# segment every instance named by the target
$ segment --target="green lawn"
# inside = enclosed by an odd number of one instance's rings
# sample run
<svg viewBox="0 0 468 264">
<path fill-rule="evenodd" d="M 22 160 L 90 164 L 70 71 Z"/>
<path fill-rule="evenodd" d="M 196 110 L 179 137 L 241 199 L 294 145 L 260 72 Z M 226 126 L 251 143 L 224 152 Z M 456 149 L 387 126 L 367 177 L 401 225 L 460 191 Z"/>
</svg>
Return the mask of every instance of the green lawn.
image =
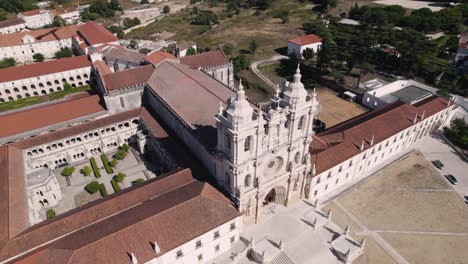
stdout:
<svg viewBox="0 0 468 264">
<path fill-rule="evenodd" d="M 79 87 L 57 92 L 42 96 L 37 96 L 21 99 L 16 100 L 2 103 L 0 103 L 0 112 L 2 112 L 21 108 L 41 103 L 42 102 L 51 101 L 63 98 L 67 95 L 84 91 L 90 91 L 91 87 L 87 85 Z"/>
</svg>

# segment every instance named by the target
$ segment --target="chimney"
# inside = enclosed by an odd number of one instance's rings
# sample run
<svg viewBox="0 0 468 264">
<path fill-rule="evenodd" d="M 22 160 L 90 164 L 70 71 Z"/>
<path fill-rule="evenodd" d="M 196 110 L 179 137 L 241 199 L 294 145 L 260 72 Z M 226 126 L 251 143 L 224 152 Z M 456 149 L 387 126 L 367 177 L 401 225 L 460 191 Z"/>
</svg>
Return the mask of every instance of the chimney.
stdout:
<svg viewBox="0 0 468 264">
<path fill-rule="evenodd" d="M 364 140 L 362 140 L 361 145 L 359 149 L 361 150 L 359 151 L 363 151 L 364 149 Z"/>
<path fill-rule="evenodd" d="M 134 253 L 132 251 L 130 254 L 131 264 L 138 264 L 138 261 Z"/>
<path fill-rule="evenodd" d="M 424 110 L 422 115 L 421 116 L 421 120 L 424 120 L 425 112 L 425 110 Z"/>
<path fill-rule="evenodd" d="M 159 252 L 161 251 L 159 246 L 157 242 L 155 241 L 154 240 L 152 244 L 154 252 L 157 254 L 161 253 Z"/>
<path fill-rule="evenodd" d="M 371 139 L 370 144 L 372 147 L 374 144 L 374 136 L 375 138 L 374 134 Z"/>
</svg>

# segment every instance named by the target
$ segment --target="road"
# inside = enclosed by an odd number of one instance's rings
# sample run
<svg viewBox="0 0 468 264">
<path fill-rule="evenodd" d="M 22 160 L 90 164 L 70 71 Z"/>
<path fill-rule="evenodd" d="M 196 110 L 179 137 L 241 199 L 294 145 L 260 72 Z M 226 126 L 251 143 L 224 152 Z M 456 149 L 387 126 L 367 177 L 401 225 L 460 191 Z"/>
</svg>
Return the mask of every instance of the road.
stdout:
<svg viewBox="0 0 468 264">
<path fill-rule="evenodd" d="M 251 71 L 266 83 L 271 87 L 276 90 L 276 84 L 274 83 L 265 76 L 259 71 L 258 67 L 264 64 L 272 63 L 284 59 L 288 59 L 289 57 L 282 55 L 274 55 L 274 56 L 263 59 L 262 60 L 254 61 L 250 66 Z"/>
</svg>

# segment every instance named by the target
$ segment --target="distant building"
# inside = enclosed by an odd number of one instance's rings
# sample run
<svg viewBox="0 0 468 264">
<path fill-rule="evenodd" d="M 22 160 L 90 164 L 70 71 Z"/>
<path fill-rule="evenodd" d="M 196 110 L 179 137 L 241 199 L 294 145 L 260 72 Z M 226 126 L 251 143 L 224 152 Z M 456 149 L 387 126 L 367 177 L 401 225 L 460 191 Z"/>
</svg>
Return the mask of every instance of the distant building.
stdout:
<svg viewBox="0 0 468 264">
<path fill-rule="evenodd" d="M 37 10 L 33 10 L 24 12 L 18 14 L 17 17 L 23 19 L 26 23 L 27 28 L 36 29 L 52 24 L 53 20 L 53 16 L 51 12 L 49 10 L 39 9 L 35 9 Z"/>
<path fill-rule="evenodd" d="M 338 23 L 339 24 L 351 26 L 356 27 L 354 26 L 359 26 L 360 24 L 360 22 L 352 19 L 345 18 L 341 19 Z"/>
<path fill-rule="evenodd" d="M 289 39 L 287 52 L 289 56 L 293 55 L 297 57 L 295 58 L 302 58 L 303 52 L 305 50 L 309 48 L 313 50 L 316 54 L 321 48 L 322 44 L 322 38 L 314 34 L 309 34 L 309 35 L 298 37 L 290 40 Z"/>
<path fill-rule="evenodd" d="M 463 33 L 462 33 L 460 38 L 458 48 L 457 53 L 455 57 L 455 61 L 459 68 L 460 67 L 464 68 L 468 67 L 468 31 Z"/>
<path fill-rule="evenodd" d="M 362 101 L 363 105 L 371 109 L 375 109 L 383 107 L 385 105 L 398 101 L 400 101 L 404 103 L 413 104 L 423 100 L 437 93 L 437 89 L 425 85 L 412 80 L 399 80 L 391 83 L 378 79 L 374 79 L 360 84 L 360 88 L 366 91 L 363 96 Z"/>
<path fill-rule="evenodd" d="M 26 29 L 26 23 L 23 19 L 19 18 L 12 18 L 14 19 L 3 20 L 5 21 L 0 21 L 0 35 L 4 34 L 8 34 L 22 31 Z"/>
<path fill-rule="evenodd" d="M 193 42 L 183 42 L 178 44 L 177 44 L 174 52 L 175 56 L 181 58 L 187 56 L 187 53 L 190 48 L 197 50 L 197 45 Z"/>
<path fill-rule="evenodd" d="M 103 53 L 103 58 L 106 63 L 112 71 L 116 72 L 124 70 L 136 68 L 141 66 L 146 63 L 145 56 L 147 55 L 136 52 L 127 50 L 121 46 L 115 47 L 117 46 L 111 46 Z"/>
<path fill-rule="evenodd" d="M 77 9 L 79 8 L 61 8 L 53 11 L 53 15 L 61 17 L 67 24 L 75 24 L 79 22 L 80 22 L 81 19 L 79 10 Z"/>
</svg>

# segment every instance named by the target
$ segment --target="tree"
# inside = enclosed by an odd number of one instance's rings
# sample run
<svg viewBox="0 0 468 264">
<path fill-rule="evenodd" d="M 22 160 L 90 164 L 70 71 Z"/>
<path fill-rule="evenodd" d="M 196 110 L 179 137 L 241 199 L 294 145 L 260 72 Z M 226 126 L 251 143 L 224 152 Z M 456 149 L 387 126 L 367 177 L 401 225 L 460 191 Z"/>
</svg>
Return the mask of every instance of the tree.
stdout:
<svg viewBox="0 0 468 264">
<path fill-rule="evenodd" d="M 62 18 L 59 16 L 54 16 L 52 24 L 53 27 L 62 27 L 66 25 L 66 21 Z"/>
<path fill-rule="evenodd" d="M 315 55 L 315 54 L 314 50 L 310 48 L 306 48 L 303 52 L 302 56 L 303 56 L 306 61 L 308 61 L 312 59 Z"/>
<path fill-rule="evenodd" d="M 120 148 L 126 152 L 128 152 L 130 148 L 130 146 L 129 145 L 125 143 L 126 144 L 123 144 Z"/>
<path fill-rule="evenodd" d="M 333 40 L 328 39 L 324 39 L 323 42 L 321 50 L 318 53 L 317 65 L 319 68 L 323 70 L 328 68 L 334 66 L 334 62 L 336 61 L 336 56 L 338 48 L 336 44 Z"/>
<path fill-rule="evenodd" d="M 70 48 L 66 47 L 63 47 L 65 48 L 61 48 L 59 51 L 58 50 L 55 54 L 54 58 L 59 59 L 59 58 L 72 57 L 73 55 L 73 54 Z"/>
<path fill-rule="evenodd" d="M 110 0 L 108 5 L 108 9 L 109 8 L 113 10 L 121 10 L 121 8 L 120 4 L 118 0 Z"/>
<path fill-rule="evenodd" d="M 101 188 L 101 186 L 98 181 L 94 181 L 86 185 L 85 189 L 90 193 L 93 194 L 100 190 Z"/>
<path fill-rule="evenodd" d="M 85 166 L 82 168 L 82 172 L 84 176 L 88 176 L 90 175 L 92 171 L 90 167 L 89 166 Z"/>
<path fill-rule="evenodd" d="M 226 55 L 231 56 L 233 52 L 234 48 L 234 47 L 231 43 L 227 43 L 223 46 L 223 50 Z"/>
<path fill-rule="evenodd" d="M 127 154 L 126 152 L 122 150 L 118 150 L 114 156 L 115 158 L 119 160 L 123 160 L 126 156 Z"/>
<path fill-rule="evenodd" d="M 241 70 L 245 70 L 249 68 L 250 64 L 250 59 L 244 55 L 239 55 L 241 56 L 236 57 L 233 62 L 234 72 L 237 73 L 241 71 Z"/>
<path fill-rule="evenodd" d="M 63 88 L 64 86 L 64 90 L 67 91 L 71 91 L 73 88 L 69 83 L 65 82 Z"/>
<path fill-rule="evenodd" d="M 35 62 L 40 62 L 44 61 L 45 58 L 43 54 L 39 53 L 37 53 L 33 55 L 33 58 Z"/>
<path fill-rule="evenodd" d="M 117 173 L 119 174 L 115 175 L 115 180 L 120 183 L 123 182 L 123 181 L 126 176 L 126 174 L 122 173 Z"/>
<path fill-rule="evenodd" d="M 50 219 L 56 216 L 56 212 L 52 209 L 48 209 L 46 213 L 47 219 Z"/>
<path fill-rule="evenodd" d="M 139 178 L 131 183 L 134 185 L 135 187 L 135 185 L 139 185 L 145 182 L 146 181 L 142 178 Z"/>
<path fill-rule="evenodd" d="M 456 144 L 462 148 L 464 149 L 468 149 L 468 124 L 461 118 L 456 118 L 452 123 L 450 127 L 451 128 L 444 128 L 444 132 L 446 136 Z"/>
<path fill-rule="evenodd" d="M 285 24 L 288 22 L 289 22 L 289 15 L 288 11 L 282 11 L 279 15 L 279 17 L 284 25 Z"/>
<path fill-rule="evenodd" d="M 252 40 L 249 45 L 249 48 L 253 55 L 254 54 L 255 54 L 257 50 L 258 46 L 255 40 Z"/>
<path fill-rule="evenodd" d="M 197 52 L 193 47 L 189 47 L 186 53 L 186 56 L 189 56 L 197 54 Z"/>
<path fill-rule="evenodd" d="M 110 162 L 110 166 L 112 167 L 116 167 L 118 163 L 119 162 L 115 159 L 112 159 Z"/>
<path fill-rule="evenodd" d="M 71 176 L 75 170 L 75 168 L 73 167 L 66 167 L 62 170 L 61 175 L 64 176 Z"/>
<path fill-rule="evenodd" d="M 4 59 L 0 61 L 0 69 L 3 68 L 11 67 L 16 65 L 16 62 L 14 58 L 4 58 Z"/>
<path fill-rule="evenodd" d="M 168 13 L 170 13 L 170 7 L 167 5 L 166 4 L 163 8 L 163 12 L 167 14 Z"/>
</svg>

